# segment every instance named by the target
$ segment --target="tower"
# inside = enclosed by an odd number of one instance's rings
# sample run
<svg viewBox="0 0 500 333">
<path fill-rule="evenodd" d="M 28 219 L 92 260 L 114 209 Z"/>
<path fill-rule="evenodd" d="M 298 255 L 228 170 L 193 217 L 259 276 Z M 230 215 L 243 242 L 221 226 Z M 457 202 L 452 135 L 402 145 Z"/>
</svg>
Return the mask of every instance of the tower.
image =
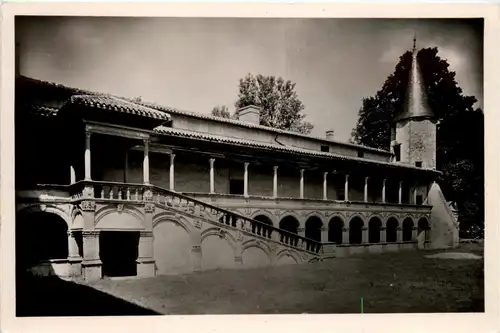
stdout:
<svg viewBox="0 0 500 333">
<path fill-rule="evenodd" d="M 391 150 L 394 154 L 394 162 L 409 164 L 413 166 L 434 169 L 436 168 L 436 135 L 437 129 L 436 122 L 436 118 L 429 106 L 427 100 L 426 91 L 417 59 L 416 40 L 414 36 L 409 82 L 403 107 L 396 115 L 393 121 L 391 133 Z"/>
</svg>

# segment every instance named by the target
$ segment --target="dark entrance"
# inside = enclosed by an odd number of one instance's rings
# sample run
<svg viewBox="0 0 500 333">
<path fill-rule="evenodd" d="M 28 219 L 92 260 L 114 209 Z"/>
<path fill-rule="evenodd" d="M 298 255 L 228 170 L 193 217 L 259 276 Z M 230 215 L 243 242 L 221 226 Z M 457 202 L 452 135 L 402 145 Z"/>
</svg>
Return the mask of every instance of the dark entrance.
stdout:
<svg viewBox="0 0 500 333">
<path fill-rule="evenodd" d="M 102 263 L 102 275 L 110 277 L 133 276 L 137 276 L 137 265 L 136 261 L 138 256 L 138 248 L 140 233 L 135 231 L 101 231 L 99 238 L 99 252 Z"/>
</svg>

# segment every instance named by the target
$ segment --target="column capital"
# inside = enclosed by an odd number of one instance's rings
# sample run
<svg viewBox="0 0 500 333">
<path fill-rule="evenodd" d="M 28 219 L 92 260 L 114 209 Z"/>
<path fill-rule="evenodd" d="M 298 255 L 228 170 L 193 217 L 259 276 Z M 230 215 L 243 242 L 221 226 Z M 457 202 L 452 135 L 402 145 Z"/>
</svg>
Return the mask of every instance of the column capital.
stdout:
<svg viewBox="0 0 500 333">
<path fill-rule="evenodd" d="M 347 180 L 349 178 L 349 174 L 345 174 L 345 179 Z"/>
<path fill-rule="evenodd" d="M 403 183 L 402 179 L 400 182 L 399 180 L 399 184 L 401 187 Z"/>
<path fill-rule="evenodd" d="M 366 183 L 368 181 L 370 177 L 368 176 L 365 176 L 364 178 Z"/>
<path fill-rule="evenodd" d="M 85 130 L 85 135 L 87 139 L 91 139 L 90 138 L 92 134 L 92 132 L 88 130 Z"/>
<path fill-rule="evenodd" d="M 247 168 L 248 168 L 248 167 L 250 163 L 248 162 L 244 162 L 244 167 Z"/>
<path fill-rule="evenodd" d="M 210 165 L 213 165 L 214 161 L 215 163 L 215 158 L 209 158 L 209 161 Z"/>
<path fill-rule="evenodd" d="M 386 178 L 383 178 L 382 182 L 385 186 L 387 179 Z"/>
<path fill-rule="evenodd" d="M 150 142 L 150 138 L 149 137 L 146 137 L 142 138 L 142 139 L 144 143 L 145 144 L 149 144 Z"/>
<path fill-rule="evenodd" d="M 327 176 L 329 172 L 328 171 L 324 171 L 323 174 L 325 176 Z"/>
<path fill-rule="evenodd" d="M 277 171 L 279 167 L 277 166 L 273 166 L 273 170 L 276 172 Z"/>
<path fill-rule="evenodd" d="M 300 169 L 301 176 L 304 172 L 305 170 L 305 169 Z"/>
<path fill-rule="evenodd" d="M 175 158 L 176 154 L 175 153 L 171 153 L 170 155 L 170 159 L 173 160 Z"/>
</svg>

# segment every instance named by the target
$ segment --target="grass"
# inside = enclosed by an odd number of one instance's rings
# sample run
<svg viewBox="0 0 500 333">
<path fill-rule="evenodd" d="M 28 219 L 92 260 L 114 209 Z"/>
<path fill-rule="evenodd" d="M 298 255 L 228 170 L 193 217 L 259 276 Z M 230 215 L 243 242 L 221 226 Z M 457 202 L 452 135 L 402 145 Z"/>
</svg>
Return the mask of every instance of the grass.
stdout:
<svg viewBox="0 0 500 333">
<path fill-rule="evenodd" d="M 159 276 L 151 278 L 120 280 L 102 280 L 90 285 L 96 289 L 162 314 L 284 314 L 313 313 L 361 313 L 361 298 L 363 298 L 364 313 L 484 312 L 484 260 L 450 260 L 425 258 L 426 255 L 444 251 L 405 251 L 400 253 L 370 254 L 335 259 L 315 264 L 293 265 L 257 269 L 212 271 L 179 276 Z M 482 255 L 483 250 L 481 244 L 465 244 L 448 252 L 470 252 Z"/>
</svg>

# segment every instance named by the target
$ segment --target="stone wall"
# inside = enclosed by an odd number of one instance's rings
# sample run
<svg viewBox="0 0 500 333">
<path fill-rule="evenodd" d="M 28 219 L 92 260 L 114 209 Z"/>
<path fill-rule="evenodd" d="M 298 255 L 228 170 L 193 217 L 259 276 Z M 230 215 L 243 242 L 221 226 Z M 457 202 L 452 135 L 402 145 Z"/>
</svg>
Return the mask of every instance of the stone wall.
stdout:
<svg viewBox="0 0 500 333">
<path fill-rule="evenodd" d="M 422 167 L 427 168 L 436 168 L 436 124 L 426 118 L 425 120 L 412 120 L 400 123 L 397 124 L 396 133 L 396 141 L 401 144 L 401 162 L 410 164 L 415 166 L 415 162 L 422 161 Z"/>
</svg>

